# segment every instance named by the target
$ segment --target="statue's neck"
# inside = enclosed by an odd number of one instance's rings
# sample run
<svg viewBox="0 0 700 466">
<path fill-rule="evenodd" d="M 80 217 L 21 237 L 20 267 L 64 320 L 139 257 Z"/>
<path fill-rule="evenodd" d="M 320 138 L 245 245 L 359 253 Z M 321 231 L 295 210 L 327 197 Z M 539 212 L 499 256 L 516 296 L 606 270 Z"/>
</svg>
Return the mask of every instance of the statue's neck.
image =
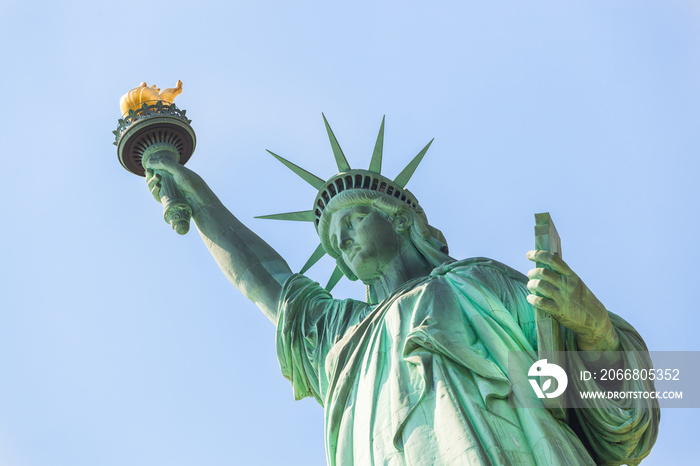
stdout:
<svg viewBox="0 0 700 466">
<path fill-rule="evenodd" d="M 395 258 L 389 263 L 380 276 L 369 285 L 373 287 L 376 299 L 380 302 L 390 295 L 403 284 L 410 280 L 422 277 L 428 276 L 433 268 L 413 244 L 409 242 Z"/>
</svg>

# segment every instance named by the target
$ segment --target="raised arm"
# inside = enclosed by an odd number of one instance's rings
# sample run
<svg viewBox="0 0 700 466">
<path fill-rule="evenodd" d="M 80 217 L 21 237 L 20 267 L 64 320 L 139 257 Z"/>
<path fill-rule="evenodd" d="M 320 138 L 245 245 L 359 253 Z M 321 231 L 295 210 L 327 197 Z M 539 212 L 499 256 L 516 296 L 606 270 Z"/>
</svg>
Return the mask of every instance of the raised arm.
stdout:
<svg viewBox="0 0 700 466">
<path fill-rule="evenodd" d="M 160 176 L 153 169 L 169 172 L 192 209 L 193 218 L 204 242 L 221 269 L 230 281 L 247 297 L 254 302 L 273 323 L 277 322 L 278 305 L 283 284 L 292 273 L 286 262 L 275 250 L 238 220 L 222 203 L 200 176 L 191 170 L 171 160 L 150 158 L 146 176 L 149 189 L 156 199 L 160 200 Z"/>
</svg>

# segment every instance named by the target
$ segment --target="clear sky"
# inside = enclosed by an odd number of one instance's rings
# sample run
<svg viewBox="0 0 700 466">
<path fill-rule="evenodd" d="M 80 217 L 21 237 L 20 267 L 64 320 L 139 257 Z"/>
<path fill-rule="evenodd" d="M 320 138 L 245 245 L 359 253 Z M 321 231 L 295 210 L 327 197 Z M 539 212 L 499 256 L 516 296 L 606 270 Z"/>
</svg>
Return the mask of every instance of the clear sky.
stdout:
<svg viewBox="0 0 700 466">
<path fill-rule="evenodd" d="M 563 257 L 605 304 L 636 326 L 652 350 L 698 350 L 700 255 L 700 162 L 700 6 L 691 0 L 583 2 L 387 1 L 323 2 L 37 1 L 0 0 L 0 80 L 3 108 L 0 112 L 1 197 L 4 222 L 0 244 L 0 466 L 324 465 L 323 409 L 313 400 L 294 401 L 290 384 L 281 376 L 275 354 L 273 325 L 229 284 L 207 252 L 195 229 L 182 238 L 170 230 L 143 180 L 120 167 L 113 141 L 120 96 L 143 81 L 166 89 L 182 79 L 185 91 L 175 102 L 187 111 L 199 141 L 189 166 L 202 175 L 231 210 L 273 246 L 298 270 L 318 243 L 311 225 L 253 219 L 257 215 L 309 209 L 316 192 L 266 153 L 267 148 L 327 179 L 335 169 L 321 116 L 324 111 L 352 167 L 367 167 L 382 116 L 386 115 L 384 173 L 392 178 L 432 137 L 436 140 L 408 186 L 447 238 L 454 257 L 490 256 L 526 273 L 531 266 L 524 254 L 533 247 L 533 213 L 549 210 L 562 237 Z M 696 455 L 697 409 L 665 409 L 659 439 L 645 465 L 686 464 Z M 344 280 L 336 289 L 336 297 L 362 297 L 363 286 Z M 325 284 L 333 264 L 324 260 L 309 275 Z"/>
</svg>

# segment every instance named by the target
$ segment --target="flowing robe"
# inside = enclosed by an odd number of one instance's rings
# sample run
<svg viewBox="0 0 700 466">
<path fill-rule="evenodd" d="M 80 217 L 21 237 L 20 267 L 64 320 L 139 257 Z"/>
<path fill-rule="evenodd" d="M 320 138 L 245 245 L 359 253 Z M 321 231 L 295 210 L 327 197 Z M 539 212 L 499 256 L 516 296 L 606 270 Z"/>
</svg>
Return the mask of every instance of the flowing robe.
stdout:
<svg viewBox="0 0 700 466">
<path fill-rule="evenodd" d="M 517 406 L 523 406 L 527 397 L 536 399 L 526 377 L 534 355 L 524 367 L 508 368 L 508 351 L 527 351 L 535 355 L 536 343 L 533 308 L 527 301 L 526 277 L 513 269 L 489 259 L 477 258 L 450 263 L 434 269 L 430 276 L 409 281 L 376 306 L 354 300 L 335 300 L 314 281 L 296 274 L 284 285 L 277 329 L 277 352 L 283 375 L 291 381 L 296 399 L 312 396 L 325 407 L 325 434 L 328 465 L 454 465 L 511 464 L 517 465 L 636 464 L 647 455 L 656 438 L 659 415 L 658 403 L 644 399 L 596 400 L 597 409 L 576 409 L 567 423 L 557 419 L 545 408 L 512 408 L 508 402 L 509 393 Z M 644 342 L 631 326 L 613 314 L 609 314 L 619 334 L 622 351 L 647 351 Z M 650 359 L 639 361 L 639 356 L 624 357 L 623 364 L 631 368 L 651 367 Z M 649 390 L 648 381 L 625 381 L 622 390 Z M 574 352 L 568 359 L 571 374 L 587 368 Z M 570 379 L 569 387 L 584 390 L 597 382 Z M 577 350 L 573 332 L 567 339 L 567 350 Z"/>
</svg>

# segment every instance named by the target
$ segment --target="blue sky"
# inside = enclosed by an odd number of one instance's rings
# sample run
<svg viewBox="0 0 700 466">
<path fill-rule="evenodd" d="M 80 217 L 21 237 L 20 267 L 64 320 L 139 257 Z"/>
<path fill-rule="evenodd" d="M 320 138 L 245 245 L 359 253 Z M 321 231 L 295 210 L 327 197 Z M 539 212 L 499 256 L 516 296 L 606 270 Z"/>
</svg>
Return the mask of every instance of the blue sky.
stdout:
<svg viewBox="0 0 700 466">
<path fill-rule="evenodd" d="M 633 323 L 653 351 L 697 350 L 699 261 L 700 257 L 698 130 L 700 126 L 700 6 L 693 1 L 531 2 L 353 2 L 343 6 L 328 2 L 97 2 L 93 1 L 31 2 L 0 0 L 3 107 L 0 117 L 4 226 L 0 236 L 0 464 L 14 466 L 288 464 L 325 464 L 322 409 L 313 400 L 296 401 L 276 362 L 273 325 L 222 276 L 194 229 L 184 238 L 169 230 L 142 180 L 120 167 L 113 142 L 121 95 L 142 81 L 165 88 L 182 79 L 185 91 L 175 102 L 187 110 L 199 141 L 189 166 L 202 175 L 235 215 L 273 245 L 297 271 L 318 243 L 311 226 L 253 219 L 256 215 L 309 209 L 316 192 L 266 153 L 270 149 L 324 178 L 336 173 L 320 112 L 325 113 L 352 167 L 367 167 L 382 116 L 386 115 L 384 173 L 393 177 L 432 137 L 436 140 L 408 186 L 447 238 L 454 257 L 490 256 L 525 272 L 531 267 L 524 254 L 533 247 L 533 213 L 549 210 L 561 235 L 563 256 L 609 309 Z M 664 409 L 659 439 L 645 465 L 687 463 L 694 455 L 696 409 Z M 342 281 L 335 296 L 363 296 L 362 286 Z M 327 260 L 312 268 L 309 275 L 324 283 L 333 265 Z"/>
</svg>

